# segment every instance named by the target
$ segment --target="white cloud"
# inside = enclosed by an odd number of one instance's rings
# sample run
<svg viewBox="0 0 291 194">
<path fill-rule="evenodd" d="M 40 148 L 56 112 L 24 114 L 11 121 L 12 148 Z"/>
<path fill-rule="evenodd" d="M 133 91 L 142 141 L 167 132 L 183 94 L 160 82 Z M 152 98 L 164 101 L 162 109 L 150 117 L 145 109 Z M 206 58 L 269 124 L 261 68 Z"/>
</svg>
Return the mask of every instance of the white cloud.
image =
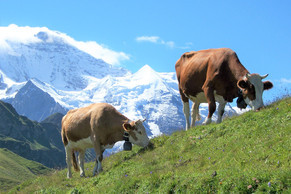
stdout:
<svg viewBox="0 0 291 194">
<path fill-rule="evenodd" d="M 291 79 L 281 78 L 280 82 L 287 84 L 291 84 Z"/>
<path fill-rule="evenodd" d="M 128 60 L 130 59 L 128 55 L 126 53 L 122 52 L 117 52 L 109 49 L 93 41 L 85 42 L 80 41 L 76 41 L 72 43 L 74 45 L 81 50 L 88 53 L 94 57 L 98 59 L 101 59 L 110 64 L 115 65 L 120 65 L 121 63 L 121 61 Z"/>
<path fill-rule="evenodd" d="M 183 46 L 176 46 L 175 42 L 173 41 L 166 41 L 162 39 L 158 36 L 139 36 L 141 37 L 137 37 L 136 40 L 138 42 L 148 42 L 156 44 L 164 45 L 170 48 L 186 49 L 190 49 L 193 44 L 192 42 L 188 42 Z"/>
<path fill-rule="evenodd" d="M 171 48 L 174 48 L 175 47 L 175 43 L 172 41 L 168 41 L 166 42 L 162 40 L 161 43 L 162 44 L 167 46 Z"/>
<path fill-rule="evenodd" d="M 178 48 L 186 50 L 187 49 L 191 49 L 191 48 L 193 44 L 192 42 L 187 42 L 183 45 L 185 46 L 179 46 Z"/>
<path fill-rule="evenodd" d="M 138 42 L 145 42 L 158 43 L 158 40 L 161 38 L 157 36 L 140 36 L 142 37 L 137 37 L 136 40 Z"/>
<path fill-rule="evenodd" d="M 20 27 L 14 24 L 12 24 L 7 27 L 0 27 L 0 49 L 3 49 L 9 52 L 13 52 L 7 42 L 20 42 L 26 44 L 31 44 L 43 41 L 36 36 L 39 32 L 43 32 L 47 33 L 48 37 L 45 41 L 47 42 L 58 41 L 58 40 L 66 42 L 89 54 L 98 59 L 101 59 L 108 63 L 112 65 L 120 65 L 122 61 L 130 59 L 129 55 L 123 52 L 118 52 L 110 49 L 103 45 L 98 44 L 97 42 L 91 41 L 85 42 L 81 41 L 77 41 L 65 34 L 60 32 L 50 30 L 45 27 Z"/>
<path fill-rule="evenodd" d="M 174 48 L 175 47 L 175 43 L 172 41 L 165 41 L 160 38 L 161 37 L 155 36 L 139 36 L 141 37 L 137 37 L 136 40 L 138 42 L 149 42 L 151 43 L 164 45 L 170 48 Z"/>
</svg>

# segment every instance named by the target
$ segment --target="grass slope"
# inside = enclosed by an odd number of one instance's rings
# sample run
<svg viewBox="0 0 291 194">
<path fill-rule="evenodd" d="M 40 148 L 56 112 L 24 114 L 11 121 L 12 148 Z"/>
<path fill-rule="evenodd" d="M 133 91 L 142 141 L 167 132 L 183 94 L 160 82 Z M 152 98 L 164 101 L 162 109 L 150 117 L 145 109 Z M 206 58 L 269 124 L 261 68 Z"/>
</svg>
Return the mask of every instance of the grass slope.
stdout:
<svg viewBox="0 0 291 194">
<path fill-rule="evenodd" d="M 280 192 L 291 192 L 290 186 L 291 170 L 290 160 L 291 136 L 291 98 L 287 98 L 272 104 L 260 112 L 248 112 L 240 116 L 227 119 L 220 124 L 214 124 L 192 128 L 188 131 L 179 131 L 169 136 L 163 136 L 150 140 L 154 143 L 150 148 L 144 149 L 135 146 L 131 152 L 121 152 L 106 158 L 103 162 L 103 172 L 97 176 L 92 177 L 93 163 L 87 163 L 85 167 L 88 178 L 80 178 L 78 173 L 73 173 L 73 179 L 66 179 L 66 170 L 59 171 L 51 176 L 37 178 L 21 185 L 10 192 L 15 192 L 17 189 L 24 193 L 37 191 L 44 193 L 61 193 L 65 192 L 76 193 L 157 193 L 224 193 Z"/>
<path fill-rule="evenodd" d="M 0 192 L 3 191 L 7 190 L 16 185 L 28 179 L 35 178 L 37 174 L 38 175 L 42 174 L 46 174 L 51 170 L 39 163 L 25 159 L 10 151 L 4 148 L 4 149 L 0 148 Z"/>
</svg>

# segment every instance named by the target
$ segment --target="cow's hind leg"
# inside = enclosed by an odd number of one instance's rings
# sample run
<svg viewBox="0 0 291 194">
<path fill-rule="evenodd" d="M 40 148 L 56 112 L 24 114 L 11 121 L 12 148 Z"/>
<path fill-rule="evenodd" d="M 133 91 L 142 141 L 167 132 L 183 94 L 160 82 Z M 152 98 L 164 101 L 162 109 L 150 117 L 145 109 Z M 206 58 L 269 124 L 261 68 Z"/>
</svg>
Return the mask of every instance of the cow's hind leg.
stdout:
<svg viewBox="0 0 291 194">
<path fill-rule="evenodd" d="M 67 178 L 71 178 L 72 176 L 71 166 L 72 166 L 71 162 L 72 158 L 72 149 L 71 149 L 67 146 L 65 147 L 66 157 L 66 161 L 68 170 L 67 174 Z"/>
<path fill-rule="evenodd" d="M 203 123 L 204 124 L 210 124 L 211 122 L 211 120 L 212 116 L 216 109 L 216 105 L 215 101 L 214 92 L 212 88 L 208 86 L 204 87 L 203 88 L 208 104 L 208 107 L 209 111 L 208 115 Z"/>
<path fill-rule="evenodd" d="M 85 154 L 85 150 L 81 150 L 83 151 L 79 151 L 78 159 L 80 168 L 80 175 L 81 177 L 85 177 L 84 164 Z"/>
<path fill-rule="evenodd" d="M 189 119 L 190 115 L 189 100 L 181 89 L 179 89 L 179 90 L 181 97 L 183 105 L 183 111 L 186 122 L 186 129 L 187 131 L 190 127 L 190 121 Z"/>
</svg>

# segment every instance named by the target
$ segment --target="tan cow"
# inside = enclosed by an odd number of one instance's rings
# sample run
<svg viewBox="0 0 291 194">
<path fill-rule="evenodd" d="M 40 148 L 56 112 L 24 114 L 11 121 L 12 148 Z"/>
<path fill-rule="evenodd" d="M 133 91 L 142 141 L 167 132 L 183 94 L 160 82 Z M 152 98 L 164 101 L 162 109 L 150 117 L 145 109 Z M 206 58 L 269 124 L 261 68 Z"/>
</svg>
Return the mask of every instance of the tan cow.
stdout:
<svg viewBox="0 0 291 194">
<path fill-rule="evenodd" d="M 129 141 L 140 146 L 145 147 L 149 144 L 149 139 L 141 120 L 135 121 L 131 121 L 126 117 L 120 113 L 111 105 L 104 103 L 96 103 L 83 108 L 71 110 L 62 118 L 62 139 L 65 147 L 66 155 L 66 159 L 68 170 L 67 177 L 72 178 L 71 165 L 71 160 L 75 170 L 79 170 L 76 160 L 74 151 L 78 151 L 79 155 L 80 176 L 85 176 L 84 167 L 84 159 L 86 148 L 94 148 L 96 155 L 96 163 L 93 172 L 93 176 L 94 176 L 102 171 L 101 162 L 103 158 L 103 153 L 105 149 L 110 148 L 118 141 L 122 141 L 125 133 L 129 134 Z"/>
<path fill-rule="evenodd" d="M 190 128 L 189 116 L 190 118 L 189 99 L 193 101 L 191 120 L 191 126 L 195 126 L 195 121 L 200 119 L 199 112 L 199 107 L 200 103 L 206 102 L 208 103 L 209 113 L 203 124 L 210 124 L 212 116 L 216 109 L 216 105 L 215 101 L 219 102 L 217 123 L 221 123 L 225 106 L 227 102 L 232 102 L 234 98 L 238 97 L 241 92 L 242 94 L 239 104 L 243 101 L 253 109 L 258 110 L 264 106 L 262 97 L 263 91 L 272 88 L 273 84 L 268 81 L 262 82 L 262 79 L 266 78 L 268 75 L 261 76 L 257 74 L 250 74 L 246 68 L 241 64 L 235 52 L 227 48 L 221 48 L 217 49 L 211 49 L 184 53 L 178 61 L 177 61 L 175 66 L 177 78 L 179 83 L 179 89 L 182 101 L 183 101 L 183 110 L 186 120 L 186 130 Z"/>
</svg>

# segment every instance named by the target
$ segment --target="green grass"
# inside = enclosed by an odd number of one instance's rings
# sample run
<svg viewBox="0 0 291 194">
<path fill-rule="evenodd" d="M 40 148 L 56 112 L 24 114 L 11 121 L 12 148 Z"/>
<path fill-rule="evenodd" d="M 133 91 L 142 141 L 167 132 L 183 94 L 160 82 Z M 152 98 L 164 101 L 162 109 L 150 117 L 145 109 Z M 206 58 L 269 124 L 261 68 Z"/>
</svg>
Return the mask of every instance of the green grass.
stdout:
<svg viewBox="0 0 291 194">
<path fill-rule="evenodd" d="M 35 140 L 34 139 L 32 144 L 32 142 L 28 142 L 30 146 L 31 150 L 48 150 L 50 149 L 42 145 L 38 142 Z M 56 148 L 55 145 L 54 147 Z M 52 145 L 51 143 L 50 145 Z"/>
<path fill-rule="evenodd" d="M 39 163 L 25 159 L 10 151 L 9 150 L 0 148 L 0 193 L 2 190 L 2 192 L 9 189 L 14 186 L 29 179 L 35 178 L 37 176 L 35 175 L 46 174 L 51 170 Z"/>
<path fill-rule="evenodd" d="M 58 171 L 49 176 L 41 176 L 15 187 L 11 192 L 19 191 L 25 193 L 35 192 L 44 193 L 159 193 L 263 193 L 290 193 L 291 171 L 291 98 L 289 97 L 270 105 L 265 109 L 258 112 L 248 112 L 240 116 L 227 119 L 220 124 L 213 124 L 205 126 L 199 126 L 186 131 L 179 131 L 169 136 L 161 136 L 150 141 L 154 144 L 145 150 L 135 146 L 131 152 L 122 151 L 103 160 L 103 171 L 99 176 L 92 177 L 93 163 L 87 163 L 85 167 L 88 178 L 80 178 L 77 172 L 73 173 L 73 179 L 66 179 L 66 170 Z"/>
</svg>

